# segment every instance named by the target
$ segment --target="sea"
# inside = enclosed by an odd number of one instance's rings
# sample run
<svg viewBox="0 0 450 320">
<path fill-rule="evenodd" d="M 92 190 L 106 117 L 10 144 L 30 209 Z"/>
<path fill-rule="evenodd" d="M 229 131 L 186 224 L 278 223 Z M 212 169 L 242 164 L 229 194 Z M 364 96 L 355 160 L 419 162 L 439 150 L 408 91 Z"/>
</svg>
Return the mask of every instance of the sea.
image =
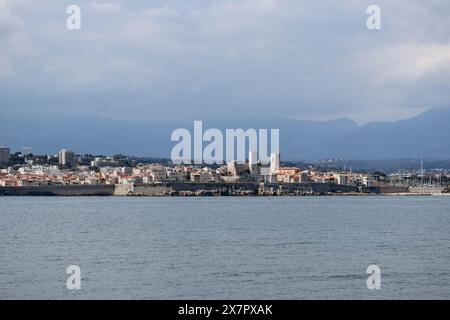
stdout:
<svg viewBox="0 0 450 320">
<path fill-rule="evenodd" d="M 450 196 L 324 196 L 315 197 L 0 197 L 0 299 L 450 299 Z M 376 266 L 379 289 L 373 287 L 373 275 L 369 266 Z M 79 286 L 74 288 L 73 273 L 70 265 L 78 269 Z"/>
</svg>

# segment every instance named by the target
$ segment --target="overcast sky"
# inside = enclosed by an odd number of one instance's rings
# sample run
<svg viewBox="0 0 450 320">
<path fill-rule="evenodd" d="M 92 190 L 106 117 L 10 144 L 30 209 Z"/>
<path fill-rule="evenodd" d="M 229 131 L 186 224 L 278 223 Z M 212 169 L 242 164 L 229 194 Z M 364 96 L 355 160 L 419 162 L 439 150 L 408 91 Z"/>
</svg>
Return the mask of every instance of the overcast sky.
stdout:
<svg viewBox="0 0 450 320">
<path fill-rule="evenodd" d="M 103 115 L 114 118 L 168 121 L 186 118 L 203 120 L 221 117 L 278 117 L 325 120 L 341 117 L 349 117 L 361 123 L 372 120 L 393 120 L 410 117 L 432 106 L 450 106 L 450 1 L 446 0 L 313 0 L 244 0 L 122 1 L 0 0 L 0 113 L 53 112 Z M 366 26 L 366 9 L 371 3 L 381 6 L 382 30 L 370 32 Z M 74 3 L 81 7 L 81 30 L 67 30 L 66 25 L 66 7 Z"/>
</svg>

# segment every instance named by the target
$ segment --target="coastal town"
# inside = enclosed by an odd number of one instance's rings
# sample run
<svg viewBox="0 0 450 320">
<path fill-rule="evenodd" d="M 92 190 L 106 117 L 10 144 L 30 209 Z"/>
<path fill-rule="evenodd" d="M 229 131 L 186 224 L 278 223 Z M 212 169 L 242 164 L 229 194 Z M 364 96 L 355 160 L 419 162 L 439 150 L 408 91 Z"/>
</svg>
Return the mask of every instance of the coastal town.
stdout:
<svg viewBox="0 0 450 320">
<path fill-rule="evenodd" d="M 255 159 L 257 154 L 250 152 L 246 163 L 231 161 L 223 165 L 198 165 L 174 164 L 169 160 L 136 158 L 119 155 L 110 156 L 80 155 L 69 149 L 60 150 L 57 154 L 47 155 L 35 155 L 27 148 L 12 154 L 9 148 L 1 147 L 0 152 L 0 195 L 16 194 L 21 195 L 33 194 L 35 195 L 46 194 L 65 195 L 66 190 L 77 190 L 68 195 L 197 195 L 311 195 L 336 194 L 439 194 L 448 192 L 450 181 L 449 171 L 429 172 L 396 172 L 388 174 L 381 172 L 355 172 L 350 169 L 325 169 L 311 165 L 299 166 L 281 161 L 279 152 L 271 154 L 270 163 L 265 166 Z"/>
</svg>

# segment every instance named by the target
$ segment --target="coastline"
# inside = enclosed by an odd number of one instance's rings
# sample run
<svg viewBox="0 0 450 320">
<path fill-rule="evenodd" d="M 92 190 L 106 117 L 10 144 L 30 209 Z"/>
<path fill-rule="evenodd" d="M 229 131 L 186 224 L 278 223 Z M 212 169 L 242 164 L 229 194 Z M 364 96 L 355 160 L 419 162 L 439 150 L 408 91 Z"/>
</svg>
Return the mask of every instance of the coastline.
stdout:
<svg viewBox="0 0 450 320">
<path fill-rule="evenodd" d="M 88 196 L 132 196 L 139 197 L 143 196 L 152 197 L 218 197 L 222 196 L 243 197 L 300 196 L 422 196 L 430 196 L 435 194 L 429 193 L 423 193 L 409 192 L 409 188 L 397 187 L 365 187 L 361 188 L 336 184 L 318 183 L 197 183 L 166 183 L 162 184 L 126 184 L 108 185 L 104 184 L 100 185 L 50 185 L 34 186 L 12 187 L 0 187 L 0 196 L 75 196 L 79 197 Z M 450 195 L 444 193 L 438 195 Z"/>
</svg>

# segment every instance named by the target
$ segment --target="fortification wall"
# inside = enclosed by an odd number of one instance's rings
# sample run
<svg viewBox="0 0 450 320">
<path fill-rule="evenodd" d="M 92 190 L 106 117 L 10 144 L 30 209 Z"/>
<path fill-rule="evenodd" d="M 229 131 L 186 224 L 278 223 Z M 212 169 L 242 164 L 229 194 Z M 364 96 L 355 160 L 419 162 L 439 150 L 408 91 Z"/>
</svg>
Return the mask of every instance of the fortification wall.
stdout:
<svg viewBox="0 0 450 320">
<path fill-rule="evenodd" d="M 64 186 L 35 186 L 13 187 L 0 187 L 0 196 L 112 196 L 114 193 L 114 185 L 68 185 Z"/>
<path fill-rule="evenodd" d="M 290 183 L 286 184 L 270 183 L 265 183 L 260 185 L 259 192 L 260 195 L 324 195 L 332 193 L 334 194 L 345 193 L 355 193 L 359 191 L 357 187 L 334 184 L 316 183 Z"/>
<path fill-rule="evenodd" d="M 136 185 L 129 189 L 119 186 L 115 193 L 117 195 L 151 196 L 229 196 L 233 195 L 236 196 L 257 195 L 258 189 L 258 185 L 254 183 L 177 183 L 169 183 L 165 184 L 142 184 Z"/>
<path fill-rule="evenodd" d="M 74 185 L 62 186 L 42 186 L 20 187 L 0 187 L 0 195 L 11 196 L 120 196 L 254 196 L 261 195 L 259 196 L 310 195 L 347 194 L 360 192 L 357 187 L 334 184 L 314 183 L 293 183 L 289 184 L 269 183 L 168 183 L 166 184 L 140 184 L 136 185 L 130 184 L 106 185 L 86 185 L 78 186 Z M 362 188 L 361 193 L 407 193 L 409 188 L 397 187 L 373 187 L 369 188 Z"/>
<path fill-rule="evenodd" d="M 312 183 L 305 183 L 301 184 L 295 183 L 290 184 L 268 183 L 168 183 L 166 184 L 150 184 L 128 185 L 117 185 L 115 195 L 152 196 L 248 196 L 267 195 L 271 196 L 282 195 L 318 195 L 346 193 L 357 193 L 359 188 L 350 186 L 345 186 L 334 184 Z"/>
</svg>

